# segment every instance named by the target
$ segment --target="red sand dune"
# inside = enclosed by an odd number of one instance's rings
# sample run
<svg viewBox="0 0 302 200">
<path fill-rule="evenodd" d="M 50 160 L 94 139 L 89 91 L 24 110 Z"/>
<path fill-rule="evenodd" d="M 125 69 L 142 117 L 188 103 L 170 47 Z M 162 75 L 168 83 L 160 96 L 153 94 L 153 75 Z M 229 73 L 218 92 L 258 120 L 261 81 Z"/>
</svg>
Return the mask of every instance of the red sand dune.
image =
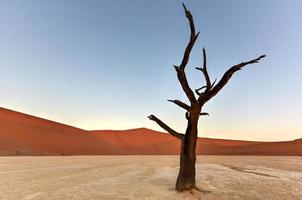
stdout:
<svg viewBox="0 0 302 200">
<path fill-rule="evenodd" d="M 144 128 L 119 131 L 112 130 L 88 131 L 59 123 L 6 109 L 0 107 L 0 155 L 113 155 L 156 154 L 160 155 L 167 154 L 179 154 L 179 150 L 180 144 L 178 140 L 168 134 Z M 302 156 L 302 140 L 289 141 L 283 142 L 257 142 L 202 138 L 198 138 L 197 154 L 208 155 L 297 155 Z"/>
</svg>

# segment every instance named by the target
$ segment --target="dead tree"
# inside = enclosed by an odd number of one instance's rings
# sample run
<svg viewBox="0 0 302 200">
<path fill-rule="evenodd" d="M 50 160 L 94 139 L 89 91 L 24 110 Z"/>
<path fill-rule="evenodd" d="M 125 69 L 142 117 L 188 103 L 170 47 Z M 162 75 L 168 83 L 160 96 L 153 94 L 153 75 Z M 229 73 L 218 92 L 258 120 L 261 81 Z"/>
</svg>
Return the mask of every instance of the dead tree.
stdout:
<svg viewBox="0 0 302 200">
<path fill-rule="evenodd" d="M 212 82 L 207 70 L 207 62 L 205 49 L 202 50 L 203 60 L 203 67 L 196 67 L 203 75 L 205 79 L 205 85 L 195 90 L 196 96 L 189 85 L 185 72 L 185 69 L 189 60 L 190 54 L 196 40 L 200 34 L 195 32 L 194 20 L 189 10 L 187 10 L 186 6 L 183 4 L 185 15 L 189 22 L 191 32 L 189 42 L 185 50 L 182 61 L 180 65 L 174 65 L 177 75 L 180 84 L 190 103 L 188 104 L 178 100 L 168 100 L 185 110 L 185 117 L 187 121 L 187 127 L 185 133 L 183 134 L 176 131 L 171 128 L 162 121 L 153 115 L 148 116 L 149 119 L 154 121 L 162 128 L 181 141 L 180 162 L 180 167 L 175 189 L 180 192 L 181 191 L 188 190 L 196 188 L 195 173 L 196 151 L 196 144 L 198 136 L 198 121 L 201 115 L 208 115 L 208 113 L 202 111 L 203 106 L 220 91 L 227 83 L 235 72 L 240 70 L 245 66 L 251 64 L 258 63 L 260 59 L 264 58 L 266 55 L 262 55 L 255 59 L 246 62 L 242 62 L 229 68 L 224 74 L 220 80 L 216 84 L 216 80 Z"/>
</svg>

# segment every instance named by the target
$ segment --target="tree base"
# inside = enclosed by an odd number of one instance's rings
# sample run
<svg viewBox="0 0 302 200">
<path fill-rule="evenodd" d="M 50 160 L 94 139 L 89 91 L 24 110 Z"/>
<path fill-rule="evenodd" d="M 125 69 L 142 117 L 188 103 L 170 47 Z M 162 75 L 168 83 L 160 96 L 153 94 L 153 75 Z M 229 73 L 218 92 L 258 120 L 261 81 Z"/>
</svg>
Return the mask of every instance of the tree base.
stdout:
<svg viewBox="0 0 302 200">
<path fill-rule="evenodd" d="M 192 190 L 192 189 L 196 188 L 196 186 L 195 181 L 189 181 L 179 180 L 179 178 L 176 184 L 175 189 L 179 192 Z"/>
<path fill-rule="evenodd" d="M 189 191 L 193 189 L 197 189 L 196 190 L 198 189 L 193 185 L 186 186 L 188 185 L 184 186 L 176 186 L 176 189 L 178 192 Z"/>
</svg>

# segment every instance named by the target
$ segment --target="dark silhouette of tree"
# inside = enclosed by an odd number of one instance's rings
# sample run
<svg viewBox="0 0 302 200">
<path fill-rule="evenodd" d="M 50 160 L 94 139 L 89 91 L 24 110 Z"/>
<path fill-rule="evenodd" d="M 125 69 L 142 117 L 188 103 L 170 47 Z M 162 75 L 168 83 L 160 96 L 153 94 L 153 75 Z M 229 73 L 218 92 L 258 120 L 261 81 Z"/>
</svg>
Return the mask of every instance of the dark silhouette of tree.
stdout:
<svg viewBox="0 0 302 200">
<path fill-rule="evenodd" d="M 171 128 L 162 121 L 153 115 L 148 116 L 149 119 L 154 121 L 162 128 L 181 141 L 180 164 L 179 172 L 176 184 L 176 190 L 180 192 L 181 191 L 188 190 L 196 188 L 195 173 L 196 151 L 196 144 L 198 136 L 198 121 L 200 116 L 204 115 L 208 115 L 208 113 L 202 111 L 203 106 L 220 91 L 227 83 L 235 72 L 240 70 L 245 66 L 251 64 L 258 63 L 260 59 L 266 56 L 262 55 L 255 59 L 246 62 L 242 62 L 229 68 L 224 74 L 220 80 L 216 84 L 216 80 L 212 83 L 207 70 L 206 52 L 204 47 L 202 51 L 203 55 L 203 67 L 196 67 L 197 70 L 201 71 L 205 79 L 206 85 L 195 90 L 196 96 L 188 83 L 185 71 L 186 66 L 189 60 L 190 54 L 196 40 L 200 34 L 195 32 L 195 29 L 193 17 L 184 4 L 182 4 L 185 12 L 185 15 L 189 22 L 191 35 L 189 42 L 185 50 L 181 64 L 178 66 L 174 65 L 177 75 L 178 80 L 190 103 L 189 105 L 179 100 L 168 100 L 184 109 L 186 111 L 185 116 L 187 123 L 187 127 L 185 133 L 183 134 L 176 131 Z"/>
</svg>

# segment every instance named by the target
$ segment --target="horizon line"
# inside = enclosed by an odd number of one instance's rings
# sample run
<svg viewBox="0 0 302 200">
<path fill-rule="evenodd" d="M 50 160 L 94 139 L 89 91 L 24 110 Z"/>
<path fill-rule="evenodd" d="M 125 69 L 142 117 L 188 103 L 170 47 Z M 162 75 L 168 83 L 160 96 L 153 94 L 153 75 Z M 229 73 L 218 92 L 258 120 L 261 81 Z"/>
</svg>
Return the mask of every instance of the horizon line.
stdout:
<svg viewBox="0 0 302 200">
<path fill-rule="evenodd" d="M 125 129 L 99 129 L 89 130 L 77 127 L 76 126 L 65 123 L 64 123 L 50 119 L 48 119 L 38 116 L 31 114 L 26 113 L 19 111 L 14 110 L 0 106 L 0 109 L 16 113 L 30 117 L 38 119 L 52 123 L 58 124 L 72 128 L 78 129 L 84 131 L 90 132 L 95 131 L 128 131 L 135 130 L 144 129 L 152 131 L 161 133 L 168 134 L 167 132 L 159 131 L 150 128 L 144 127 L 133 128 Z M 301 139 L 302 139 L 302 138 L 298 138 L 290 140 L 276 141 L 264 141 L 250 140 L 234 139 L 218 138 L 212 137 L 214 138 L 206 137 L 199 137 L 197 138 L 204 139 L 222 140 L 235 141 L 256 142 L 266 143 L 277 142 L 286 142 L 295 141 Z"/>
</svg>

